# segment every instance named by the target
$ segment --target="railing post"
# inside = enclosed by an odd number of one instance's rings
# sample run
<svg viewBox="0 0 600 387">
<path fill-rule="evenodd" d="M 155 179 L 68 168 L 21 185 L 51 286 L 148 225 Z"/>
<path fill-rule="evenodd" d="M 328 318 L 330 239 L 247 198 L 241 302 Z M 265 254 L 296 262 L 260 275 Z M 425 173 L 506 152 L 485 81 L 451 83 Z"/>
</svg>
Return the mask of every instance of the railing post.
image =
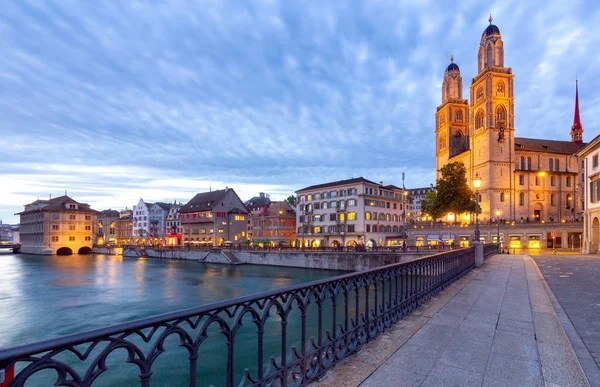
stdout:
<svg viewBox="0 0 600 387">
<path fill-rule="evenodd" d="M 13 365 L 5 369 L 0 369 L 0 387 L 8 387 L 11 382 L 13 381 L 14 377 L 14 363 Z"/>
</svg>

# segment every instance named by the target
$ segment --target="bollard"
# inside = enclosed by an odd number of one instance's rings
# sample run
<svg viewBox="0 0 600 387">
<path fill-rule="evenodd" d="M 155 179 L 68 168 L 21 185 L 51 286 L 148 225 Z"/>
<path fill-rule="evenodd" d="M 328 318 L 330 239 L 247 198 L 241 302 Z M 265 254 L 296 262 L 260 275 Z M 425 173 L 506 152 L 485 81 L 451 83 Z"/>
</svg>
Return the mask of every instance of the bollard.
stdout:
<svg viewBox="0 0 600 387">
<path fill-rule="evenodd" d="M 9 369 L 0 369 L 0 387 L 8 387 L 11 382 L 13 381 L 14 377 L 14 364 L 11 366 L 7 368 Z"/>
</svg>

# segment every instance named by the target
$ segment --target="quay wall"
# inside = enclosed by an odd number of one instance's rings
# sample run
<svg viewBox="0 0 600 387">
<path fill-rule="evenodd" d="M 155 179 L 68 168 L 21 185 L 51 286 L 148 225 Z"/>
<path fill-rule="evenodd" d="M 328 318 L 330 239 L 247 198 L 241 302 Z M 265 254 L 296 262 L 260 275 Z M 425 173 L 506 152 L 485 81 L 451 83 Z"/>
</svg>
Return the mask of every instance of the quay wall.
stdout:
<svg viewBox="0 0 600 387">
<path fill-rule="evenodd" d="M 316 252 L 308 251 L 304 252 L 254 251 L 236 251 L 215 249 L 207 250 L 186 250 L 182 249 L 166 250 L 154 250 L 146 248 L 143 255 L 152 258 L 193 260 L 212 263 L 241 264 L 246 264 L 280 266 L 349 271 L 360 271 L 394 263 L 410 261 L 420 257 L 432 254 L 430 251 L 418 252 L 362 253 L 332 252 Z M 141 256 L 129 251 L 125 251 L 123 256 Z"/>
</svg>

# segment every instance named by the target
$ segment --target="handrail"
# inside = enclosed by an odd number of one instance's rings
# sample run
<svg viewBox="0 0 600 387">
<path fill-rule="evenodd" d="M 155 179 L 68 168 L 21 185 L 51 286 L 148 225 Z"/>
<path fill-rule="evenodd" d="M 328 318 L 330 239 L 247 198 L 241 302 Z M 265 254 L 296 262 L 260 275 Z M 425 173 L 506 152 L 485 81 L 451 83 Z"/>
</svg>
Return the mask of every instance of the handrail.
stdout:
<svg viewBox="0 0 600 387">
<path fill-rule="evenodd" d="M 130 351 L 129 363 L 135 363 L 140 369 L 140 382 L 142 386 L 149 386 L 152 373 L 151 369 L 155 358 L 164 351 L 159 344 L 172 334 L 179 335 L 183 346 L 189 350 L 190 372 L 190 383 L 195 383 L 198 352 L 211 324 L 218 323 L 226 336 L 228 345 L 227 386 L 237 385 L 239 381 L 234 382 L 234 356 L 232 343 L 245 315 L 251 315 L 256 326 L 259 345 L 257 360 L 257 374 L 252 374 L 248 368 L 244 372 L 242 383 L 262 385 L 279 381 L 283 384 L 293 374 L 294 381 L 300 380 L 299 386 L 316 380 L 329 368 L 349 354 L 355 352 L 366 342 L 377 336 L 392 323 L 411 311 L 475 266 L 473 247 L 444 252 L 403 263 L 396 263 L 356 273 L 344 274 L 329 278 L 177 311 L 26 345 L 0 350 L 0 369 L 21 365 L 23 369 L 15 373 L 15 379 L 9 386 L 21 386 L 33 375 L 42 370 L 51 369 L 56 371 L 60 382 L 66 381 L 74 385 L 91 385 L 98 376 L 107 370 L 104 363 L 111 352 L 123 347 Z M 285 343 L 282 345 L 279 364 L 273 356 L 268 369 L 264 368 L 262 346 L 265 324 L 272 314 L 271 308 L 275 307 L 281 319 L 282 331 L 282 343 L 286 342 L 287 317 L 295 307 L 304 313 L 311 303 L 318 304 L 319 334 L 315 341 L 308 344 L 305 339 L 305 324 L 302 325 L 302 347 L 299 352 L 293 348 L 290 355 Z M 102 352 L 94 358 L 84 375 L 54 357 L 66 351 L 74 353 L 82 360 L 88 360 L 89 352 L 82 354 L 74 348 L 85 343 L 93 347 L 104 345 Z M 332 325 L 324 333 L 321 327 L 323 313 L 322 306 L 325 302 L 334 304 Z M 146 354 L 130 339 L 136 335 L 153 346 Z M 336 306 L 338 302 L 344 306 L 344 316 L 336 318 Z M 199 330 L 198 336 L 193 338 L 183 325 Z M 325 351 L 334 351 L 335 356 L 324 358 Z M 353 318 L 348 312 L 356 305 Z M 359 303 L 364 305 L 364 312 L 359 312 Z M 150 333 L 142 333 L 148 329 L 152 329 Z M 209 318 L 200 324 L 203 317 Z"/>
</svg>

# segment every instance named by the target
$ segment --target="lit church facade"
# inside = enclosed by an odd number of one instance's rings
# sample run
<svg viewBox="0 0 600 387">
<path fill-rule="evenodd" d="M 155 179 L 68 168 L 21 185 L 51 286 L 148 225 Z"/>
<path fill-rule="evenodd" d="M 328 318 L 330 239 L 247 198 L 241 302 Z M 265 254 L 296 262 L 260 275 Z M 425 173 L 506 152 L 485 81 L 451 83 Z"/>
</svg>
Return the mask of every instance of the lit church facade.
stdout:
<svg viewBox="0 0 600 387">
<path fill-rule="evenodd" d="M 583 161 L 573 154 L 583 147 L 582 136 L 583 130 L 580 123 L 577 91 L 574 123 L 571 129 L 571 141 L 561 141 L 515 137 L 514 75 L 511 68 L 504 66 L 504 47 L 498 26 L 493 25 L 490 16 L 490 25 L 483 31 L 478 53 L 478 73 L 472 80 L 469 90 L 469 99 L 463 99 L 463 85 L 460 69 L 452 60 L 445 72 L 442 87 L 442 103 L 438 106 L 436 114 L 436 168 L 438 172 L 445 164 L 459 161 L 465 165 L 469 183 L 477 176 L 481 177 L 482 183 L 479 193 L 481 213 L 479 221 L 488 221 L 493 218 L 527 222 L 552 222 L 580 220 L 583 212 Z M 458 220 L 468 222 L 468 215 L 466 219 Z"/>
</svg>

